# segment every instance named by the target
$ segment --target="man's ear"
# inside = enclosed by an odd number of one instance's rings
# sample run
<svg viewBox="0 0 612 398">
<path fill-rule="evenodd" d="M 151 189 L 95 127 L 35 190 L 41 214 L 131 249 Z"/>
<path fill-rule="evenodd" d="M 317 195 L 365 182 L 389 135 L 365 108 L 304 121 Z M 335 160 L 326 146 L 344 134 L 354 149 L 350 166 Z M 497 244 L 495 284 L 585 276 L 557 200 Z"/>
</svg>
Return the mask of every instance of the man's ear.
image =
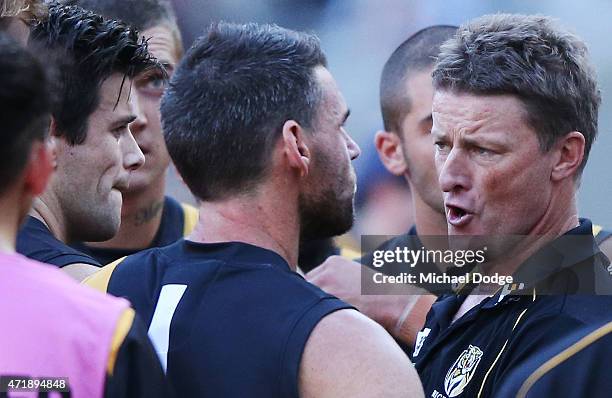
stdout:
<svg viewBox="0 0 612 398">
<path fill-rule="evenodd" d="M 392 132 L 382 131 L 378 131 L 375 136 L 374 143 L 380 159 L 387 170 L 391 173 L 397 176 L 402 176 L 407 171 L 407 167 L 401 144 L 401 140 L 398 134 Z"/>
<path fill-rule="evenodd" d="M 38 196 L 43 193 L 54 170 L 51 150 L 48 142 L 35 140 L 32 145 L 27 163 L 24 172 L 24 185 L 29 194 L 33 196 Z"/>
<path fill-rule="evenodd" d="M 288 162 L 289 166 L 298 171 L 301 177 L 305 177 L 309 172 L 309 166 L 311 159 L 311 154 L 305 140 L 305 133 L 302 127 L 295 120 L 289 120 L 284 123 L 282 130 L 282 138 L 284 153 Z"/>
<path fill-rule="evenodd" d="M 585 145 L 585 139 L 582 133 L 574 131 L 567 134 L 556 143 L 554 147 L 558 155 L 555 158 L 551 174 L 551 179 L 554 181 L 559 181 L 566 178 L 576 176 L 576 175 L 584 157 Z"/>
</svg>

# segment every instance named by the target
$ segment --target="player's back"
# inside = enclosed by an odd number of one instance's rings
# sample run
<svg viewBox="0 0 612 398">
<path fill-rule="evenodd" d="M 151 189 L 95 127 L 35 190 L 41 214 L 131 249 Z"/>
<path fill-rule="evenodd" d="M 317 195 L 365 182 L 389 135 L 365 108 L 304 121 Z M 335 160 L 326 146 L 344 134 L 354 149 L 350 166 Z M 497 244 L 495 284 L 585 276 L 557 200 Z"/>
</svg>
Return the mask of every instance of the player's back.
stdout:
<svg viewBox="0 0 612 398">
<path fill-rule="evenodd" d="M 53 389 L 70 389 L 72 397 L 101 397 L 104 391 L 106 375 L 112 351 L 112 341 L 117 333 L 117 328 L 125 315 L 133 315 L 126 301 L 102 295 L 97 292 L 79 285 L 67 276 L 49 266 L 28 259 L 18 254 L 0 253 L 0 317 L 2 324 L 0 331 L 0 376 L 10 376 L 14 379 L 13 388 L 21 388 L 19 380 L 26 378 L 68 378 L 68 385 L 64 386 L 62 382 L 51 385 Z"/>
<path fill-rule="evenodd" d="M 235 242 L 204 244 L 181 240 L 170 246 L 138 253 L 108 267 L 85 282 L 113 294 L 130 298 L 137 312 L 149 326 L 149 334 L 179 396 L 240 397 L 297 397 L 300 359 L 307 339 L 315 325 L 327 314 L 350 306 L 310 284 L 291 270 L 284 259 L 274 252 L 248 244 Z"/>
</svg>

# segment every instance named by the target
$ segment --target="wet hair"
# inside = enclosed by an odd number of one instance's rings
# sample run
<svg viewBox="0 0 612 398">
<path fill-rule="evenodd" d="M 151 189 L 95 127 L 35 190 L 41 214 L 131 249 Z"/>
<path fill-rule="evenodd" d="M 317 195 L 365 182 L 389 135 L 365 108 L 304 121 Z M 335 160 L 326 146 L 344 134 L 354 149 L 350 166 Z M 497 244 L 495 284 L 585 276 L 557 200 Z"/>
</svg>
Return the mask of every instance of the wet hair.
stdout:
<svg viewBox="0 0 612 398">
<path fill-rule="evenodd" d="M 113 74 L 118 73 L 124 75 L 124 79 L 131 78 L 144 71 L 162 67 L 148 52 L 146 42 L 139 40 L 137 31 L 118 21 L 107 19 L 77 6 L 67 6 L 51 3 L 48 17 L 34 26 L 30 38 L 30 46 L 38 48 L 43 48 L 51 52 L 59 62 L 57 102 L 53 114 L 59 136 L 65 137 L 71 145 L 81 144 L 85 141 L 89 116 L 95 111 L 99 104 L 100 99 L 99 90 L 104 81 Z"/>
</svg>

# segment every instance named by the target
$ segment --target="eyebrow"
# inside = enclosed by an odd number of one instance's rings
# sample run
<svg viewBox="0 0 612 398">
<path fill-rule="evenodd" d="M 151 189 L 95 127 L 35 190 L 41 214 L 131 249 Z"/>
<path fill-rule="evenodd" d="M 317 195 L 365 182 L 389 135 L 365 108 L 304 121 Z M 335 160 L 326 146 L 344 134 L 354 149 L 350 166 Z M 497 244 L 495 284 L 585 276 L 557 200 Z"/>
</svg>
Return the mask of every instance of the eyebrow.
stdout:
<svg viewBox="0 0 612 398">
<path fill-rule="evenodd" d="M 136 115 L 132 114 L 130 114 L 115 121 L 111 124 L 112 128 L 110 129 L 113 129 L 121 127 L 129 124 L 136 120 Z"/>
</svg>

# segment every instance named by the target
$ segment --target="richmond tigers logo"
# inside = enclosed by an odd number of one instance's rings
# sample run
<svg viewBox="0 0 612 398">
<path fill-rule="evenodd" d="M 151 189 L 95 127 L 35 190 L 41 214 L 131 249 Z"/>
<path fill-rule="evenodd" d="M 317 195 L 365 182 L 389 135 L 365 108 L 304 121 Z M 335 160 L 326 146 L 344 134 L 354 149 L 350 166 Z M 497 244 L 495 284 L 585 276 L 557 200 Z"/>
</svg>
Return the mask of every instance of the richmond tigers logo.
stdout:
<svg viewBox="0 0 612 398">
<path fill-rule="evenodd" d="M 469 345 L 468 349 L 464 350 L 451 367 L 446 375 L 444 383 L 445 391 L 448 397 L 455 397 L 461 394 L 472 378 L 484 352 L 482 352 L 477 346 Z"/>
</svg>

